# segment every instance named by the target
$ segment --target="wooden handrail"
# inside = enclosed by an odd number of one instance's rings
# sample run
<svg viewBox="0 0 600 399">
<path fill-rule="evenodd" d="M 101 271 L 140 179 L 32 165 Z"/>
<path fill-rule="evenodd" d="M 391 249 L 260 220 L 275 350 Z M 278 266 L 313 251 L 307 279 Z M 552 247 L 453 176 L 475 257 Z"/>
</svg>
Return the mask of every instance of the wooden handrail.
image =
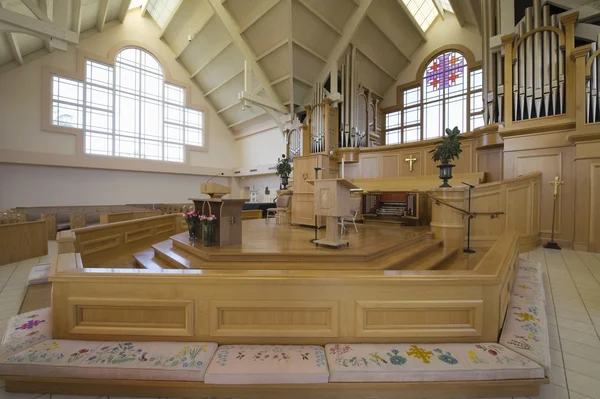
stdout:
<svg viewBox="0 0 600 399">
<path fill-rule="evenodd" d="M 427 193 L 428 196 L 434 200 L 436 204 L 440 204 L 440 203 L 458 211 L 466 215 L 470 218 L 474 218 L 479 215 L 483 216 L 484 215 L 489 215 L 492 219 L 496 218 L 500 215 L 506 214 L 500 211 L 494 212 L 471 212 L 455 206 L 444 201 L 434 196 L 430 193 Z"/>
</svg>

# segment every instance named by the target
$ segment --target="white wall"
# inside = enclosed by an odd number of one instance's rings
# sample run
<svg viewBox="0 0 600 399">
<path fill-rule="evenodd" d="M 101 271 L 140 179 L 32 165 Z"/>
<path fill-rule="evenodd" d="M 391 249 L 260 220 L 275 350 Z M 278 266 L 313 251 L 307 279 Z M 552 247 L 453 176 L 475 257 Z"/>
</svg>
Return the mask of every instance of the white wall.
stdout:
<svg viewBox="0 0 600 399">
<path fill-rule="evenodd" d="M 179 175 L 140 172 L 41 166 L 0 164 L 0 211 L 18 206 L 100 205 L 135 203 L 187 203 L 189 197 L 200 197 L 200 184 L 209 178 L 205 176 Z M 230 179 L 225 177 L 216 177 L 212 181 L 228 185 Z"/>
<path fill-rule="evenodd" d="M 275 128 L 249 136 L 240 138 L 235 141 L 236 151 L 237 155 L 234 168 L 246 171 L 250 168 L 254 168 L 258 166 L 267 166 L 271 167 L 275 165 L 277 161 L 285 151 L 285 144 L 283 135 L 279 129 Z"/>
<path fill-rule="evenodd" d="M 410 64 L 404 69 L 398 75 L 396 84 L 388 89 L 385 94 L 381 106 L 383 108 L 396 105 L 396 87 L 416 80 L 418 70 L 424 60 L 434 51 L 443 46 L 457 44 L 464 46 L 471 50 L 477 62 L 482 60 L 482 38 L 477 29 L 469 25 L 461 27 L 453 13 L 445 13 L 445 20 L 438 19 L 426 33 L 427 41 L 417 49 L 417 51 L 412 55 Z"/>
<path fill-rule="evenodd" d="M 110 50 L 126 42 L 140 41 L 163 62 L 163 68 L 169 72 L 172 81 L 191 85 L 191 105 L 205 110 L 205 133 L 209 151 L 192 151 L 184 164 L 119 158 L 86 156 L 77 144 L 76 136 L 42 130 L 42 82 L 44 67 L 51 67 L 74 75 L 82 65 L 78 62 L 78 48 L 70 46 L 68 52 L 55 51 L 0 74 L 0 195 L 0 209 L 13 206 L 66 204 L 183 201 L 192 194 L 199 195 L 200 175 L 212 175 L 222 171 L 229 174 L 235 165 L 236 144 L 232 134 L 207 101 L 200 89 L 192 84 L 188 72 L 176 61 L 170 47 L 159 39 L 160 30 L 150 17 L 142 18 L 139 12 L 129 12 L 124 24 L 110 22 L 103 33 L 92 35 L 84 33 L 78 46 L 79 50 L 94 57 L 106 58 Z M 7 165 L 8 163 L 47 165 L 33 167 Z M 136 170 L 169 173 L 173 174 L 151 173 L 135 173 Z M 54 166 L 68 166 L 71 168 L 58 168 Z M 118 169 L 112 171 L 97 169 Z M 15 173 L 15 177 L 5 175 Z"/>
</svg>

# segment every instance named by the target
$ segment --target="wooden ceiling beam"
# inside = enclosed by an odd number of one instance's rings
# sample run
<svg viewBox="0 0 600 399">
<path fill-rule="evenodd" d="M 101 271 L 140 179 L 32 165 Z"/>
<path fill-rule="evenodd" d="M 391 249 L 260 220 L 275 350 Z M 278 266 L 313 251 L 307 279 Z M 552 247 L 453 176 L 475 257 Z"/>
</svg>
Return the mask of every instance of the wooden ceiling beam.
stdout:
<svg viewBox="0 0 600 399">
<path fill-rule="evenodd" d="M 240 104 L 240 102 L 238 99 L 237 101 L 217 111 L 217 114 L 220 114 Z"/>
<path fill-rule="evenodd" d="M 463 2 L 465 1 L 457 0 L 449 0 L 450 3 L 453 9 L 455 15 L 461 27 L 464 27 L 466 23 L 465 11 L 462 6 Z"/>
<path fill-rule="evenodd" d="M 177 0 L 178 2 L 175 7 L 173 11 L 170 15 L 166 21 L 164 26 L 161 30 L 159 37 L 161 39 L 163 38 L 170 24 L 174 18 L 181 6 L 183 2 L 182 0 Z"/>
<path fill-rule="evenodd" d="M 131 0 L 123 0 L 118 14 L 118 18 L 121 23 L 123 23 L 127 15 L 129 8 L 131 4 Z M 76 1 L 78 0 L 73 0 Z"/>
<path fill-rule="evenodd" d="M 304 0 L 297 0 L 299 3 L 307 9 L 314 15 L 318 18 L 339 35 L 342 36 L 342 31 L 341 31 L 327 18 L 323 15 L 317 10 Z"/>
<path fill-rule="evenodd" d="M 253 115 L 249 117 L 236 122 L 227 126 L 229 127 L 227 128 L 231 129 L 237 126 L 241 125 L 259 117 L 263 116 L 266 112 L 261 109 L 262 112 L 258 114 L 253 114 Z"/>
<path fill-rule="evenodd" d="M 257 22 L 264 16 L 281 1 L 279 0 L 264 0 L 260 3 L 263 6 L 256 16 L 249 21 L 241 28 L 239 33 L 241 34 Z"/>
<path fill-rule="evenodd" d="M 23 59 L 19 46 L 17 42 L 14 34 L 10 32 L 5 32 L 5 35 L 9 44 L 11 51 L 12 54 L 15 60 L 19 65 L 23 65 Z M 0 1 L 0 9 L 4 7 Z"/>
<path fill-rule="evenodd" d="M 317 83 L 323 83 L 334 67 L 350 43 L 360 24 L 366 15 L 367 11 L 373 0 L 361 0 L 360 5 L 349 18 L 344 27 L 342 35 L 335 45 L 333 49 L 330 53 L 326 63 L 318 74 L 312 86 L 314 87 Z M 307 104 L 310 100 L 311 92 L 305 100 Z"/>
<path fill-rule="evenodd" d="M 283 46 L 288 43 L 288 38 L 287 38 L 276 44 L 259 55 L 257 55 L 257 61 L 258 61 L 272 53 Z"/>
<path fill-rule="evenodd" d="M 108 10 L 109 4 L 109 0 L 100 0 L 99 5 L 98 13 L 96 23 L 96 27 L 99 32 L 102 32 L 104 28 L 106 21 Z"/>
<path fill-rule="evenodd" d="M 34 0 L 21 0 L 27 7 L 38 19 L 42 21 L 52 23 L 52 14 L 53 0 L 41 0 L 39 7 Z M 44 46 L 49 52 L 53 52 L 53 44 L 50 38 L 44 40 Z"/>
<path fill-rule="evenodd" d="M 219 0 L 209 0 L 213 9 L 225 26 L 231 38 L 237 47 L 242 53 L 257 79 L 259 83 L 264 89 L 267 95 L 268 99 L 281 106 L 281 101 L 273 88 L 269 84 L 269 80 L 267 75 L 256 60 L 256 56 L 253 51 L 246 42 L 243 37 L 239 34 L 240 28 L 235 20 L 223 6 Z"/>
<path fill-rule="evenodd" d="M 380 62 L 378 62 L 372 58 L 368 57 L 363 51 L 361 51 L 357 46 L 356 49 L 364 58 L 368 60 L 387 76 L 395 82 L 396 80 L 396 76 L 395 76 L 383 66 L 382 66 Z"/>
<path fill-rule="evenodd" d="M 188 43 L 176 54 L 176 58 L 179 58 L 193 40 L 208 24 L 215 16 L 215 12 L 213 10 L 212 13 L 206 16 L 204 20 L 200 21 L 200 24 L 194 32 L 189 38 Z"/>
<path fill-rule="evenodd" d="M 372 18 L 367 15 L 367 17 L 373 24 L 376 28 L 389 42 L 393 44 L 400 54 L 402 56 L 409 62 L 411 60 L 409 55 L 404 52 L 397 41 L 393 40 L 393 38 L 386 33 Z"/>
<path fill-rule="evenodd" d="M 23 33 L 46 39 L 54 38 L 53 44 L 56 48 L 59 41 L 65 42 L 71 44 L 79 44 L 79 35 L 72 31 L 67 30 L 51 22 L 38 20 L 16 12 L 5 9 L 0 9 L 0 22 L 4 23 L 6 26 L 10 26 L 10 30 L 14 32 Z"/>
</svg>

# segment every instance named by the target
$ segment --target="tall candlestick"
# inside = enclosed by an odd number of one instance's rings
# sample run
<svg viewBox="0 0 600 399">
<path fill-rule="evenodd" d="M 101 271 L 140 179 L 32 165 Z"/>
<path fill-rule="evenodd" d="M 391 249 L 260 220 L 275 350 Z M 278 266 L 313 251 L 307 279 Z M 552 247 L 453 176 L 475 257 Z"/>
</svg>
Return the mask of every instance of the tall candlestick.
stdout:
<svg viewBox="0 0 600 399">
<path fill-rule="evenodd" d="M 342 158 L 342 166 L 341 164 L 342 169 L 341 174 L 341 178 L 344 178 L 344 158 Z"/>
</svg>

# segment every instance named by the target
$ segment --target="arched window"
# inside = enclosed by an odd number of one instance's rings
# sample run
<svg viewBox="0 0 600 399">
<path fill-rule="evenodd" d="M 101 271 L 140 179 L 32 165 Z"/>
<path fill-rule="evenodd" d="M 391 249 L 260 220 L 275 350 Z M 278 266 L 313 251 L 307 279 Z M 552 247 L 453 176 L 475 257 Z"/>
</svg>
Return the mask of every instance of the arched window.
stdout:
<svg viewBox="0 0 600 399">
<path fill-rule="evenodd" d="M 58 76 L 53 76 L 52 92 L 53 124 L 83 129 L 85 138 L 85 154 L 139 158 L 177 162 L 184 162 L 185 145 L 203 146 L 203 112 L 185 107 L 185 88 L 164 82 L 162 66 L 151 54 L 138 48 L 125 48 L 117 54 L 115 67 L 90 60 L 86 61 L 85 83 Z"/>
<path fill-rule="evenodd" d="M 449 51 L 438 54 L 431 59 L 426 66 L 421 80 L 405 88 L 402 93 L 400 109 L 386 114 L 386 144 L 396 144 L 438 138 L 447 127 L 452 128 L 456 126 L 463 132 L 471 131 L 483 125 L 482 76 L 481 68 L 469 68 L 465 57 L 459 51 Z"/>
</svg>

